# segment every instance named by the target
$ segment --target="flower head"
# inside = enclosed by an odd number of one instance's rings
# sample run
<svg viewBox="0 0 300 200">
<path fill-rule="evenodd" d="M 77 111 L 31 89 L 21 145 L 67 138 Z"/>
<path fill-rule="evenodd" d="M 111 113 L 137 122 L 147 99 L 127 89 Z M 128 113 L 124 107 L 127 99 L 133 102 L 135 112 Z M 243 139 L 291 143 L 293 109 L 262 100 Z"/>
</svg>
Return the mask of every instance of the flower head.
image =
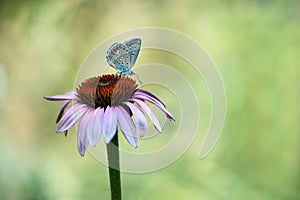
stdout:
<svg viewBox="0 0 300 200">
<path fill-rule="evenodd" d="M 96 146 L 102 134 L 106 144 L 110 142 L 116 133 L 118 126 L 126 139 L 132 146 L 137 147 L 137 135 L 144 136 L 146 132 L 147 128 L 146 114 L 152 122 L 157 130 L 161 133 L 161 127 L 156 117 L 150 108 L 145 102 L 146 101 L 155 105 L 161 109 L 166 115 L 168 119 L 173 120 L 175 119 L 166 109 L 164 104 L 155 96 L 149 92 L 137 88 L 135 81 L 128 77 L 120 75 L 105 75 L 90 78 L 81 83 L 79 87 L 74 91 L 59 95 L 53 96 L 46 96 L 45 99 L 52 101 L 62 101 L 62 105 L 56 121 L 57 125 L 56 133 L 64 132 L 67 136 L 67 131 L 79 121 L 77 141 L 78 145 L 78 150 L 81 156 L 84 155 L 89 144 Z"/>
</svg>

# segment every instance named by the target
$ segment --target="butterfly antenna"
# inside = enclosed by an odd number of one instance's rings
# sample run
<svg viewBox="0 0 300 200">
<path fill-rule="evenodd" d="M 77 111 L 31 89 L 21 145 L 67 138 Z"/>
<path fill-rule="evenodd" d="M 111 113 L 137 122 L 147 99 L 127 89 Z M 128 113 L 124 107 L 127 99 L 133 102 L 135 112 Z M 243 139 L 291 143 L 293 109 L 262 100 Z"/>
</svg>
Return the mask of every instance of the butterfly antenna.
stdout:
<svg viewBox="0 0 300 200">
<path fill-rule="evenodd" d="M 141 86 L 143 84 L 138 75 L 132 71 L 131 72 L 130 76 L 131 74 L 135 79 L 135 81 L 136 79 Z"/>
<path fill-rule="evenodd" d="M 143 84 L 139 77 L 139 76 L 136 75 L 137 79 L 141 86 Z"/>
</svg>

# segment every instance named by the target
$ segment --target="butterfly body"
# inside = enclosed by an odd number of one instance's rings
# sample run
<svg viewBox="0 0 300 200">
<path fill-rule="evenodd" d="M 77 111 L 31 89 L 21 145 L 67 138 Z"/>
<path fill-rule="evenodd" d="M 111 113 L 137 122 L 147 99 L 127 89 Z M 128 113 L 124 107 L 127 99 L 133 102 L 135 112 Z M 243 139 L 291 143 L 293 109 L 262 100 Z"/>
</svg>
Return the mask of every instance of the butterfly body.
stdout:
<svg viewBox="0 0 300 200">
<path fill-rule="evenodd" d="M 117 42 L 111 45 L 108 50 L 106 56 L 107 61 L 109 65 L 118 70 L 119 73 L 123 75 L 130 75 L 134 74 L 132 70 L 131 69 L 135 63 L 137 59 L 140 50 L 141 44 L 141 39 L 139 38 L 134 38 L 129 40 L 128 40 L 123 43 L 121 42 Z"/>
</svg>

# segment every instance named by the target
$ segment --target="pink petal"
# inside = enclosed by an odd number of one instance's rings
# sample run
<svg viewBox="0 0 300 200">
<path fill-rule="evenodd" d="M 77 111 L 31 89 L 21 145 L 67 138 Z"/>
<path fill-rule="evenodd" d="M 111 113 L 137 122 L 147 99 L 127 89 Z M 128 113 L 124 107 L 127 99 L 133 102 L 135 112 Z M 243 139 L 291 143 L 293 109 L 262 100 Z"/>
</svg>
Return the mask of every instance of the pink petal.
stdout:
<svg viewBox="0 0 300 200">
<path fill-rule="evenodd" d="M 137 142 L 138 142 L 136 133 L 136 129 L 134 124 L 131 118 L 124 108 L 120 106 L 115 108 L 115 115 L 116 113 L 118 123 L 123 134 L 126 139 L 133 147 L 137 147 Z"/>
<path fill-rule="evenodd" d="M 148 95 L 152 93 L 146 93 L 138 92 L 137 90 L 133 96 L 133 98 L 137 98 L 142 100 L 146 100 L 152 103 L 161 109 L 162 111 L 166 113 L 168 119 L 175 121 L 174 117 L 172 116 L 170 112 L 167 111 L 164 104 L 158 99 L 153 95 L 153 96 Z"/>
<path fill-rule="evenodd" d="M 99 108 L 95 109 L 97 110 L 91 111 L 89 122 L 89 124 L 87 126 L 87 131 L 89 142 L 91 145 L 95 146 L 98 142 L 100 138 L 101 134 L 100 125 L 99 127 L 98 118 L 98 111 L 101 109 Z"/>
<path fill-rule="evenodd" d="M 128 102 L 125 102 L 125 103 L 130 109 L 133 115 L 137 129 L 138 133 L 141 137 L 145 136 L 145 135 L 147 128 L 147 121 L 142 111 L 136 106 L 132 103 Z"/>
<path fill-rule="evenodd" d="M 60 111 L 57 117 L 56 122 L 57 124 L 59 122 L 62 117 L 64 113 L 65 109 L 71 101 L 72 100 L 64 100 L 61 106 Z"/>
<path fill-rule="evenodd" d="M 132 98 L 132 100 L 138 104 L 146 113 L 149 117 L 152 122 L 157 130 L 160 132 L 161 132 L 161 127 L 158 120 L 157 119 L 153 112 L 146 103 L 141 100 Z"/>
<path fill-rule="evenodd" d="M 78 151 L 82 157 L 85 153 L 89 143 L 88 138 L 87 129 L 89 124 L 89 120 L 92 113 L 92 112 L 89 108 L 86 113 L 85 113 L 80 121 L 78 128 L 78 134 L 77 139 Z"/>
<path fill-rule="evenodd" d="M 71 91 L 60 95 L 49 96 L 45 96 L 44 98 L 51 101 L 55 101 L 68 100 L 76 100 L 77 98 L 76 94 L 78 94 L 75 91 Z"/>
<path fill-rule="evenodd" d="M 103 132 L 103 122 L 104 112 L 104 108 L 100 108 L 96 109 L 96 121 L 98 124 L 100 136 L 99 135 L 99 139 L 100 137 Z"/>
<path fill-rule="evenodd" d="M 134 94 L 135 96 L 135 94 L 140 95 L 145 95 L 158 101 L 164 106 L 162 107 L 166 107 L 164 103 L 153 94 L 145 90 L 139 89 L 137 89 Z"/>
<path fill-rule="evenodd" d="M 108 144 L 114 136 L 115 135 L 117 126 L 115 117 L 114 112 L 114 108 L 107 106 L 105 112 L 104 111 L 102 131 L 103 131 L 103 137 L 106 144 Z"/>
<path fill-rule="evenodd" d="M 82 116 L 85 112 L 87 108 L 86 106 L 82 104 L 77 103 L 72 105 L 71 105 L 68 109 L 65 114 L 59 122 L 58 125 L 56 132 L 63 132 L 67 130 L 73 126 Z"/>
</svg>

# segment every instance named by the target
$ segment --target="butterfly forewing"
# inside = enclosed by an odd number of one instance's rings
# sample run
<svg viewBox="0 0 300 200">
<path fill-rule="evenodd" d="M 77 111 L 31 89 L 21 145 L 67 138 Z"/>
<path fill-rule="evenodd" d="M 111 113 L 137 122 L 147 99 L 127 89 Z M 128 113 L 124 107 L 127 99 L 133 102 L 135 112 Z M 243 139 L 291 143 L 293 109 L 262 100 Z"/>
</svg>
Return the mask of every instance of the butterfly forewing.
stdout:
<svg viewBox="0 0 300 200">
<path fill-rule="evenodd" d="M 108 50 L 106 56 L 107 61 L 109 65 L 113 67 L 122 73 L 129 71 L 132 66 L 130 64 L 130 59 L 129 50 L 127 46 L 125 44 L 121 43 L 114 43 Z"/>
<path fill-rule="evenodd" d="M 135 38 L 128 40 L 124 42 L 127 47 L 128 47 L 130 59 L 130 67 L 132 67 L 135 63 L 137 59 L 140 49 L 141 45 L 141 39 L 139 38 Z"/>
</svg>

